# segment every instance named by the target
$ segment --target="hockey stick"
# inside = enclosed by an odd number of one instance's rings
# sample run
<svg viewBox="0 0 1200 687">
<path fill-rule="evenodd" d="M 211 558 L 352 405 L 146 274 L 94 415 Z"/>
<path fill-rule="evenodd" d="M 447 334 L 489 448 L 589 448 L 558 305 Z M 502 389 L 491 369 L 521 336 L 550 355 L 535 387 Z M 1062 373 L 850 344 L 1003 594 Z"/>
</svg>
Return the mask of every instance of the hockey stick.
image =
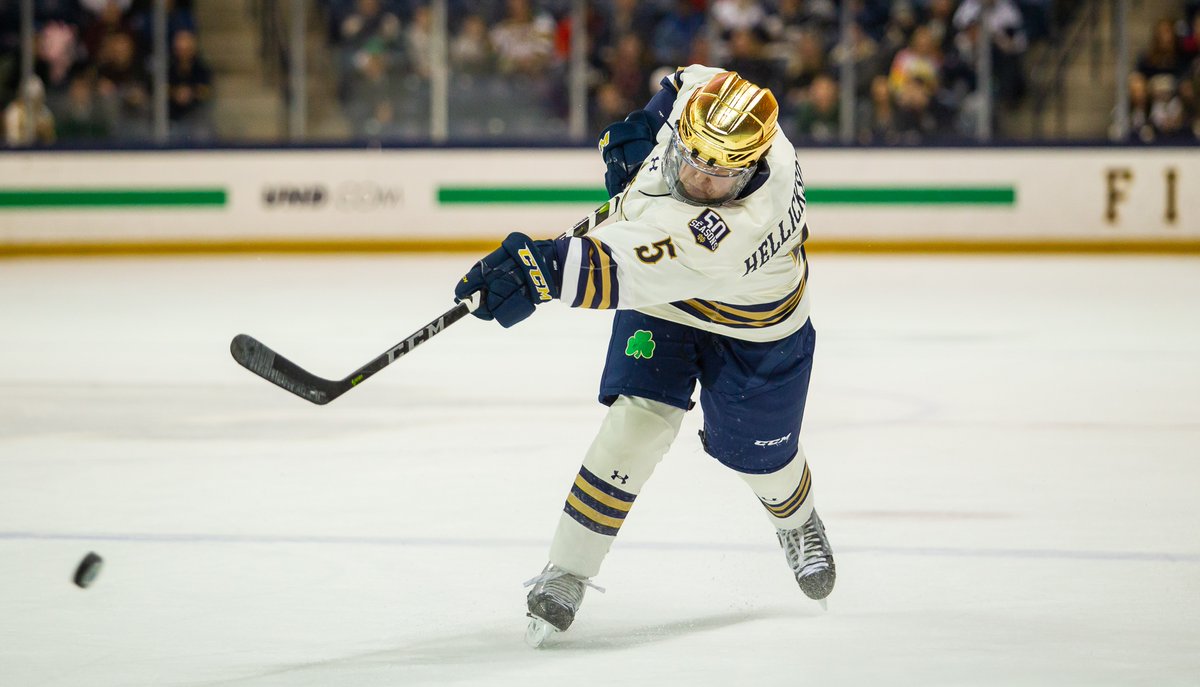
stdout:
<svg viewBox="0 0 1200 687">
<path fill-rule="evenodd" d="M 231 340 L 230 351 L 234 360 L 254 374 L 318 406 L 327 404 L 353 388 L 476 309 L 481 301 L 482 295 L 477 292 L 371 361 L 340 380 L 330 380 L 319 377 L 305 370 L 249 335 L 239 334 Z M 575 225 L 571 232 L 574 237 L 582 237 L 617 211 L 620 204 L 620 195 L 609 200 Z"/>
</svg>

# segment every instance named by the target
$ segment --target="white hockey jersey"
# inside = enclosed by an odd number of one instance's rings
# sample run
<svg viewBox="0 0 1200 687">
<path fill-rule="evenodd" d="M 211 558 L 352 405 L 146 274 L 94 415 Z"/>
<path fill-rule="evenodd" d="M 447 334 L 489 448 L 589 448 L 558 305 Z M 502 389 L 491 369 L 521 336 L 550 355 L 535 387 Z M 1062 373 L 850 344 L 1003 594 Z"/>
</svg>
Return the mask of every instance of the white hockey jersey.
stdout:
<svg viewBox="0 0 1200 687">
<path fill-rule="evenodd" d="M 761 342 L 781 339 L 797 331 L 807 321 L 810 307 L 806 288 L 807 262 L 802 244 L 807 238 L 804 186 L 794 147 L 779 130 L 762 162 L 769 170 L 764 183 L 762 169 L 749 184 L 762 184 L 740 200 L 714 207 L 694 206 L 672 198 L 663 175 L 663 157 L 688 96 L 722 70 L 695 65 L 678 72 L 674 80 L 680 89 L 667 122 L 657 133 L 657 144 L 623 193 L 618 214 L 586 236 L 571 239 L 566 254 L 560 298 L 571 306 L 599 309 L 634 309 L 645 314 L 743 340 Z"/>
</svg>

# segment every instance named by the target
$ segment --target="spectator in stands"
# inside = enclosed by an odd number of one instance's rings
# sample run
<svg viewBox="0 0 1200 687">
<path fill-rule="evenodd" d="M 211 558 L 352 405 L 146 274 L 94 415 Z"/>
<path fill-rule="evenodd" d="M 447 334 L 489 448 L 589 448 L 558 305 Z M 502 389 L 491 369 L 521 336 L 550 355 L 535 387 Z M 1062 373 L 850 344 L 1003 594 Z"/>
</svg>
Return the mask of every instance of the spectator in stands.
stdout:
<svg viewBox="0 0 1200 687">
<path fill-rule="evenodd" d="M 115 34 L 126 34 L 137 45 L 134 28 L 132 23 L 126 13 L 129 6 L 128 1 L 123 4 L 115 0 L 107 0 L 106 2 L 98 3 L 86 20 L 82 31 L 81 40 L 89 55 L 95 56 L 100 54 L 103 49 L 103 45 L 108 37 Z"/>
<path fill-rule="evenodd" d="M 77 70 L 71 80 L 66 103 L 58 114 L 56 130 L 58 139 L 62 141 L 93 141 L 102 140 L 109 137 L 112 131 L 112 126 L 107 116 L 96 100 L 96 90 L 94 70 L 87 68 Z"/>
<path fill-rule="evenodd" d="M 378 98 L 386 94 L 389 71 L 403 66 L 403 50 L 401 22 L 396 14 L 385 10 L 380 0 L 356 0 L 354 9 L 345 15 L 339 28 L 339 95 L 348 101 L 366 99 L 370 102 L 348 102 L 350 109 L 370 111 L 374 109 Z M 360 112 L 351 118 L 361 120 L 363 116 Z"/>
<path fill-rule="evenodd" d="M 593 29 L 589 23 L 589 32 L 598 51 L 602 52 L 607 48 L 613 48 L 621 36 L 629 34 L 637 35 L 645 46 L 657 21 L 652 4 L 635 0 L 613 0 L 609 3 L 588 3 L 596 6 L 598 25 Z"/>
<path fill-rule="evenodd" d="M 116 6 L 119 12 L 123 13 L 129 10 L 132 5 L 132 0 L 78 0 L 79 4 L 86 10 L 96 15 L 100 15 L 104 13 L 109 6 Z"/>
<path fill-rule="evenodd" d="M 926 86 L 918 81 L 907 82 L 900 89 L 893 89 L 893 96 L 896 106 L 896 112 L 894 122 L 897 141 L 907 143 L 918 143 L 926 139 L 936 131 L 937 122 L 931 108 L 931 95 Z"/>
<path fill-rule="evenodd" d="M 373 50 L 383 49 L 388 50 L 397 49 L 402 40 L 401 21 L 396 14 L 384 8 L 381 0 L 357 0 L 354 11 L 350 12 L 343 20 L 340 29 L 340 39 L 343 46 L 355 52 L 366 49 Z"/>
<path fill-rule="evenodd" d="M 169 88 L 169 117 L 172 123 L 173 133 L 186 138 L 210 138 L 212 134 L 209 106 L 212 95 L 212 73 L 207 63 L 198 52 L 198 43 L 194 33 L 180 29 L 172 39 L 172 49 L 168 80 Z"/>
<path fill-rule="evenodd" d="M 684 65 L 698 64 L 707 65 L 713 64 L 717 61 L 714 57 L 715 51 L 712 40 L 705 34 L 701 33 L 694 38 L 685 57 L 679 64 Z"/>
<path fill-rule="evenodd" d="M 168 45 L 173 42 L 175 34 L 180 31 L 191 31 L 194 35 L 198 33 L 197 24 L 190 8 L 190 3 L 185 0 L 166 0 L 167 24 L 167 35 Z M 133 30 L 140 44 L 145 51 L 151 50 L 154 42 L 154 11 L 136 11 L 138 5 L 134 4 L 135 11 L 129 17 L 128 26 Z M 142 1 L 142 5 L 148 4 Z"/>
<path fill-rule="evenodd" d="M 422 79 L 429 79 L 432 71 L 432 9 L 427 5 L 421 5 L 414 10 L 411 21 L 406 32 L 408 59 L 412 71 Z"/>
<path fill-rule="evenodd" d="M 1189 125 L 1195 137 L 1200 140 L 1200 54 L 1191 59 L 1180 81 L 1179 88 L 1179 95 L 1183 105 L 1185 121 L 1193 124 Z M 1200 13 L 1197 13 L 1193 20 L 1196 25 L 1192 31 L 1200 31 Z"/>
<path fill-rule="evenodd" d="M 694 42 L 702 33 L 705 27 L 705 15 L 697 10 L 691 0 L 676 0 L 673 8 L 664 15 L 655 27 L 650 45 L 654 61 L 661 65 L 684 65 L 691 63 L 685 60 L 691 51 Z"/>
<path fill-rule="evenodd" d="M 620 88 L 610 82 L 604 82 L 596 90 L 594 102 L 594 110 L 590 120 L 599 126 L 603 126 L 610 122 L 621 121 L 634 109 L 643 106 L 641 102 L 636 105 L 624 95 Z"/>
<path fill-rule="evenodd" d="M 1177 43 L 1173 21 L 1165 18 L 1156 22 L 1151 34 L 1151 40 L 1147 51 L 1140 56 L 1137 63 L 1137 71 L 1148 79 L 1164 74 L 1174 77 L 1180 76 L 1186 67 L 1183 55 Z"/>
<path fill-rule="evenodd" d="M 808 30 L 814 31 L 821 35 L 826 35 L 836 31 L 838 20 L 837 9 L 831 0 L 779 0 L 775 11 L 768 16 L 764 23 L 764 27 L 772 41 L 794 42 L 801 32 Z"/>
<path fill-rule="evenodd" d="M 98 92 L 103 103 L 115 124 L 114 131 L 130 138 L 144 137 L 148 134 L 149 114 L 149 78 L 141 62 L 137 57 L 133 37 L 127 33 L 115 33 L 106 37 L 101 47 L 97 62 Z"/>
<path fill-rule="evenodd" d="M 621 36 L 617 44 L 605 66 L 609 75 L 609 82 L 615 86 L 628 98 L 637 103 L 645 103 L 650 97 L 648 82 L 649 65 L 641 41 L 635 33 Z"/>
<path fill-rule="evenodd" d="M 814 79 L 808 93 L 808 97 L 801 102 L 795 116 L 794 132 L 797 140 L 821 143 L 828 143 L 838 141 L 840 116 L 838 85 L 831 76 L 822 73 Z"/>
<path fill-rule="evenodd" d="M 543 75 L 553 56 L 555 23 L 550 15 L 542 13 L 535 14 L 528 0 L 507 0 L 507 16 L 491 33 L 491 41 L 496 50 L 500 72 L 507 74 L 520 74 L 536 77 Z"/>
<path fill-rule="evenodd" d="M 82 58 L 80 46 L 76 37 L 77 28 L 63 22 L 54 21 L 46 23 L 36 36 L 35 49 L 35 72 L 43 82 L 48 93 L 48 101 L 52 107 L 57 105 L 59 100 L 65 100 L 70 83 L 70 78 L 77 64 Z"/>
<path fill-rule="evenodd" d="M 1197 12 L 1192 18 L 1189 32 L 1186 36 L 1179 40 L 1178 46 L 1184 60 L 1189 63 L 1200 57 L 1200 12 Z"/>
<path fill-rule="evenodd" d="M 786 86 L 788 93 L 787 97 L 792 100 L 798 96 L 802 97 L 817 76 L 829 72 L 826 53 L 822 36 L 811 30 L 801 34 L 793 52 L 790 57 L 786 73 Z"/>
<path fill-rule="evenodd" d="M 976 66 L 978 58 L 979 38 L 979 24 L 975 23 L 955 34 L 949 48 L 943 52 L 937 87 L 931 107 L 939 130 L 958 136 L 972 135 L 982 114 L 982 96 L 977 91 Z"/>
<path fill-rule="evenodd" d="M 883 38 L 880 43 L 885 53 L 894 56 L 911 43 L 912 37 L 918 25 L 916 13 L 909 0 L 898 0 L 891 5 L 891 14 L 885 30 Z"/>
<path fill-rule="evenodd" d="M 1155 140 L 1166 141 L 1180 139 L 1185 132 L 1185 125 L 1183 104 L 1177 93 L 1176 78 L 1170 74 L 1162 73 L 1149 78 L 1150 104 L 1148 119 L 1153 128 Z"/>
<path fill-rule="evenodd" d="M 854 64 L 854 75 L 857 97 L 869 100 L 871 85 L 874 77 L 884 73 L 889 63 L 885 61 L 887 57 L 881 50 L 876 42 L 856 22 L 851 25 L 851 35 L 848 58 Z M 840 41 L 832 50 L 833 64 L 840 64 L 847 49 Z"/>
<path fill-rule="evenodd" d="M 773 92 L 781 92 L 783 87 L 780 67 L 765 55 L 760 31 L 755 29 L 741 28 L 732 31 L 728 43 L 729 56 L 724 62 L 724 67 L 757 85 L 772 89 Z"/>
<path fill-rule="evenodd" d="M 930 0 L 926 10 L 926 17 L 923 23 L 929 30 L 940 51 L 944 54 L 950 51 L 953 46 L 955 35 L 953 20 L 955 8 L 954 0 Z"/>
<path fill-rule="evenodd" d="M 465 17 L 459 30 L 451 42 L 449 49 L 450 66 L 455 72 L 475 75 L 489 73 L 494 70 L 495 56 L 488 35 L 487 24 L 479 14 L 471 14 Z"/>
<path fill-rule="evenodd" d="M 1150 107 L 1147 80 L 1143 74 L 1135 71 L 1128 76 L 1128 85 L 1130 106 L 1129 117 L 1129 140 L 1144 142 L 1154 141 L 1155 133 L 1149 118 Z"/>
<path fill-rule="evenodd" d="M 721 35 L 726 36 L 736 31 L 765 30 L 767 15 L 762 3 L 756 0 L 714 0 L 710 12 L 716 29 Z"/>
<path fill-rule="evenodd" d="M 930 99 L 938 87 L 938 79 L 941 66 L 941 56 L 928 27 L 922 26 L 914 30 L 908 47 L 898 52 L 893 60 L 889 73 L 889 85 L 895 93 L 911 89 L 921 90 L 926 100 Z"/>
<path fill-rule="evenodd" d="M 954 25 L 961 31 L 980 23 L 986 15 L 988 22 L 987 28 L 992 40 L 992 58 L 998 102 L 1011 106 L 1015 106 L 1024 94 L 1025 80 L 1023 69 L 1023 56 L 1028 47 L 1028 41 L 1024 31 L 1024 21 L 1020 11 L 1013 0 L 964 0 L 954 15 Z"/>
<path fill-rule="evenodd" d="M 858 141 L 863 144 L 888 144 L 896 142 L 896 111 L 887 77 L 881 74 L 871 79 L 869 87 L 869 99 L 860 107 L 857 119 Z"/>
<path fill-rule="evenodd" d="M 40 78 L 34 76 L 25 81 L 22 87 L 20 96 L 11 102 L 5 110 L 3 118 L 6 143 L 11 147 L 52 144 L 55 140 L 55 124 L 53 115 L 45 103 L 45 90 Z"/>
</svg>

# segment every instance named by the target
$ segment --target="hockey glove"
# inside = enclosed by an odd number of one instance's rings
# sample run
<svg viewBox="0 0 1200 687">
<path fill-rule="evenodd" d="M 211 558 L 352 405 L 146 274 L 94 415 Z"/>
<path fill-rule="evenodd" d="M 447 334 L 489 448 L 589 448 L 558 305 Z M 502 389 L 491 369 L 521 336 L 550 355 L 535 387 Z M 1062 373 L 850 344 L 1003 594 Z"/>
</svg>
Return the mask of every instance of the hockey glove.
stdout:
<svg viewBox="0 0 1200 687">
<path fill-rule="evenodd" d="M 531 315 L 537 305 L 558 298 L 561 284 L 561 275 L 555 242 L 551 240 L 533 241 L 523 233 L 513 232 L 503 241 L 500 247 L 475 264 L 455 287 L 455 300 L 460 302 L 479 290 L 484 292 L 479 306 L 472 314 L 485 320 L 494 319 L 507 329 Z"/>
<path fill-rule="evenodd" d="M 612 124 L 604 130 L 600 138 L 599 147 L 606 166 L 605 181 L 606 189 L 610 197 L 617 195 L 631 181 L 641 164 L 653 149 L 656 142 L 652 118 L 645 110 L 639 110 L 632 113 L 623 121 Z"/>
</svg>

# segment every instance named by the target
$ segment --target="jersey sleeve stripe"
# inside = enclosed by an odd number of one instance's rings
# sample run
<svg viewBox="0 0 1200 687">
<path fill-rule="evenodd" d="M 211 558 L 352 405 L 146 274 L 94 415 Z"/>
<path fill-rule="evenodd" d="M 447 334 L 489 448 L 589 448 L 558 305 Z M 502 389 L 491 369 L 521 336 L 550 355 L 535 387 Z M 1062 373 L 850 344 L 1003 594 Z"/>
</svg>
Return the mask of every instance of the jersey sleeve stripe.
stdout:
<svg viewBox="0 0 1200 687">
<path fill-rule="evenodd" d="M 670 88 L 677 92 L 679 91 L 682 86 L 682 75 L 684 68 L 679 66 L 672 75 L 664 77 L 659 84 L 665 88 Z"/>
<path fill-rule="evenodd" d="M 608 246 L 593 238 L 585 237 L 580 243 L 581 251 L 580 264 L 576 299 L 572 306 L 593 309 L 615 309 L 619 300 L 619 288 L 617 280 L 617 264 Z"/>
<path fill-rule="evenodd" d="M 561 299 L 568 302 L 573 307 L 577 307 L 580 299 L 579 290 L 581 271 L 579 267 L 581 259 L 581 248 L 579 240 L 564 238 L 559 241 L 566 241 L 566 250 L 563 264 L 562 277 L 563 281 L 560 289 Z"/>
</svg>

